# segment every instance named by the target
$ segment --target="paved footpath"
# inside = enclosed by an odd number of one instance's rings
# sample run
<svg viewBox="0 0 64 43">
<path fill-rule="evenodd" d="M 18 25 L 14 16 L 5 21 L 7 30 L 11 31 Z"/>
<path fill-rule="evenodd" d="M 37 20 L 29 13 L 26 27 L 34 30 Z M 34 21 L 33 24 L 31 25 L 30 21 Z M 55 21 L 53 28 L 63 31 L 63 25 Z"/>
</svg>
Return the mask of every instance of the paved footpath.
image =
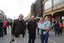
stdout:
<svg viewBox="0 0 64 43">
<path fill-rule="evenodd" d="M 52 31 L 50 32 L 49 43 L 64 43 L 64 32 L 62 36 L 58 36 L 60 37 L 54 35 L 54 31 Z M 8 33 L 7 31 L 7 35 L 2 38 L 0 38 L 0 43 L 10 43 L 11 37 L 11 29 L 7 29 Z M 36 35 L 36 38 L 35 43 L 41 43 L 39 36 L 40 35 Z M 24 39 L 24 43 L 28 43 L 28 34 L 26 32 L 26 35 Z"/>
</svg>

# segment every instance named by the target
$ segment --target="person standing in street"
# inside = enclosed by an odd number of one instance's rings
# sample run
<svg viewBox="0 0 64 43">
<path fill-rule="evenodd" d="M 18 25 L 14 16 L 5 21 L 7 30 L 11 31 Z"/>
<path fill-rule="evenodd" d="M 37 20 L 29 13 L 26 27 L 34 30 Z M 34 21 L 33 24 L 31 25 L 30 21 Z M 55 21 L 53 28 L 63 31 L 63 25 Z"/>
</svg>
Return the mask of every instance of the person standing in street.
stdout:
<svg viewBox="0 0 64 43">
<path fill-rule="evenodd" d="M 42 35 L 41 39 L 41 43 L 48 43 L 49 33 L 49 32 L 51 28 L 51 24 L 49 20 L 49 18 L 45 18 L 44 22 L 45 28 L 45 29 L 41 31 Z"/>
<path fill-rule="evenodd" d="M 38 23 L 40 23 L 39 20 L 35 20 L 37 21 L 37 29 L 36 27 L 37 31 L 37 33 L 39 36 L 39 32 Z"/>
<path fill-rule="evenodd" d="M 59 21 L 60 28 L 59 29 L 60 35 L 62 35 L 62 32 L 63 24 Z"/>
<path fill-rule="evenodd" d="M 37 24 L 35 20 L 35 17 L 33 16 L 31 16 L 31 19 L 28 23 L 27 27 L 29 35 L 29 39 L 28 43 L 35 43 L 36 33 Z"/>
<path fill-rule="evenodd" d="M 26 29 L 26 24 L 24 20 L 23 21 L 23 16 L 24 15 L 20 14 L 18 19 L 14 20 L 14 22 L 12 24 L 12 35 L 16 36 L 15 37 L 15 43 L 24 43 L 24 37 Z"/>
<path fill-rule="evenodd" d="M 12 22 L 9 23 L 10 27 L 12 27 Z"/>
<path fill-rule="evenodd" d="M 7 35 L 7 31 L 8 23 L 6 20 L 3 22 L 3 27 L 5 35 Z"/>
<path fill-rule="evenodd" d="M 42 39 L 44 35 L 45 28 L 44 19 L 42 18 L 40 18 L 40 20 L 38 24 L 39 32 L 40 37 L 41 35 L 41 43 L 42 43 Z"/>
<path fill-rule="evenodd" d="M 1 19 L 0 22 L 0 37 L 3 37 L 3 23 Z"/>
<path fill-rule="evenodd" d="M 59 37 L 59 30 L 60 26 L 58 21 L 56 21 L 54 25 L 55 35 L 55 36 L 58 35 Z"/>
</svg>

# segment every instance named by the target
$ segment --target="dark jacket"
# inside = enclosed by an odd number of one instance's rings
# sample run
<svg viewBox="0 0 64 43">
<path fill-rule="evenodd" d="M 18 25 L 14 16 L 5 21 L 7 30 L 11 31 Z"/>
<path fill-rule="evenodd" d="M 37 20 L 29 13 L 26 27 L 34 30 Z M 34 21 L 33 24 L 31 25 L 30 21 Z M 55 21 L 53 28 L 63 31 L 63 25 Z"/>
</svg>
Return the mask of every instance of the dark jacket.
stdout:
<svg viewBox="0 0 64 43">
<path fill-rule="evenodd" d="M 59 23 L 55 23 L 54 25 L 54 29 L 57 30 L 60 28 L 60 27 Z"/>
<path fill-rule="evenodd" d="M 0 21 L 0 29 L 4 28 L 3 27 L 3 23 L 4 22 Z"/>
<path fill-rule="evenodd" d="M 27 27 L 29 34 L 36 34 L 37 23 L 34 21 L 35 22 L 29 21 Z"/>
<path fill-rule="evenodd" d="M 16 37 L 18 37 L 20 34 L 20 24 L 21 24 L 18 19 L 16 20 L 14 20 L 12 26 L 12 34 Z M 26 24 L 24 20 L 23 21 L 23 25 L 24 23 L 23 28 L 23 34 L 22 32 L 23 36 L 24 37 L 25 32 L 26 28 Z"/>
</svg>

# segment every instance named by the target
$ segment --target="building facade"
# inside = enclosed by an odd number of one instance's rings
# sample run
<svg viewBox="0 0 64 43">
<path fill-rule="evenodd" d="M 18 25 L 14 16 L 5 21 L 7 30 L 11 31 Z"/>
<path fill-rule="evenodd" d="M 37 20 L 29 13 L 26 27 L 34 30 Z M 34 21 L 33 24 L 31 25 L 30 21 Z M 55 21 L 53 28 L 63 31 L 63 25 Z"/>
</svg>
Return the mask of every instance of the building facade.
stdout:
<svg viewBox="0 0 64 43">
<path fill-rule="evenodd" d="M 31 8 L 31 15 L 37 16 L 35 14 L 35 3 L 32 3 Z"/>
<path fill-rule="evenodd" d="M 37 0 L 35 3 L 35 9 L 37 18 L 38 17 L 42 17 L 43 15 L 43 11 L 42 13 L 43 9 L 43 3 L 42 5 L 43 0 Z"/>
<path fill-rule="evenodd" d="M 43 0 L 35 0 L 37 1 L 33 4 L 32 4 L 31 8 L 31 12 L 36 16 L 39 17 L 43 17 L 43 11 L 42 13 L 43 9 L 43 3 L 42 5 Z"/>
<path fill-rule="evenodd" d="M 12 23 L 12 19 L 10 18 L 9 18 L 6 20 L 10 23 Z"/>
<path fill-rule="evenodd" d="M 51 22 L 57 21 L 60 20 L 63 24 L 64 20 L 62 20 L 62 17 L 64 17 L 64 0 L 44 0 L 43 4 L 44 2 L 44 8 L 43 17 L 47 17 L 50 18 Z"/>
<path fill-rule="evenodd" d="M 4 21 L 2 20 L 7 20 L 6 16 L 2 10 L 0 10 L 0 20 L 1 20 Z"/>
<path fill-rule="evenodd" d="M 31 17 L 31 10 L 30 10 L 27 17 L 24 18 L 25 21 L 29 21 Z"/>
</svg>

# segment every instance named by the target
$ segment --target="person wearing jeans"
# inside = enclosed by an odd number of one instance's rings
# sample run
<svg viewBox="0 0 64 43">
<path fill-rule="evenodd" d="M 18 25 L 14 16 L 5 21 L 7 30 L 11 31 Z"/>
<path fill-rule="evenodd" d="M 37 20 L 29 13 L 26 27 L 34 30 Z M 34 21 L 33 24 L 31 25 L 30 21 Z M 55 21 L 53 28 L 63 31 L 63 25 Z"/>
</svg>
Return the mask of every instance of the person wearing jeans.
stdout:
<svg viewBox="0 0 64 43">
<path fill-rule="evenodd" d="M 41 43 L 45 43 L 43 42 L 48 43 L 49 33 L 47 33 L 42 36 L 44 37 L 41 37 Z"/>
<path fill-rule="evenodd" d="M 51 25 L 50 26 L 50 21 L 47 21 L 50 19 L 46 18 L 45 20 L 45 22 L 43 18 L 40 18 L 40 24 L 39 22 L 38 27 L 41 31 L 41 36 L 40 34 L 41 38 L 41 43 L 48 43 L 49 34 L 49 30 Z"/>
</svg>

